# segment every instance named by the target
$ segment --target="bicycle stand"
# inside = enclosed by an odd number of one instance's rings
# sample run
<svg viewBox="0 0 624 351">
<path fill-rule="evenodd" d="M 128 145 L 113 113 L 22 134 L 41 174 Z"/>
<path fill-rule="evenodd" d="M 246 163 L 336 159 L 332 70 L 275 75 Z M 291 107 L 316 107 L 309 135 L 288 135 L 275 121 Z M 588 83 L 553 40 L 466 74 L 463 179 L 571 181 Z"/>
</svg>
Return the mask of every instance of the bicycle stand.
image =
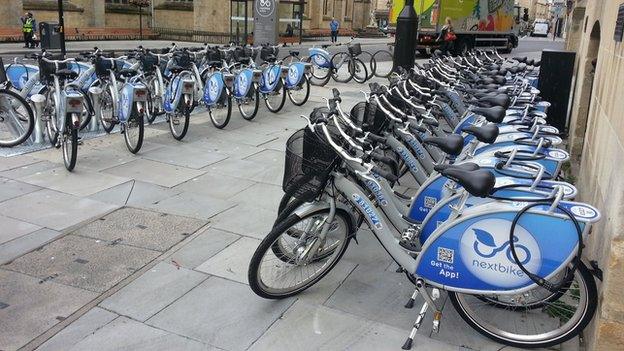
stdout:
<svg viewBox="0 0 624 351">
<path fill-rule="evenodd" d="M 434 311 L 433 328 L 433 332 L 438 332 L 439 328 L 440 320 L 442 316 L 442 312 L 438 307 L 435 302 L 440 296 L 440 292 L 437 288 L 433 288 L 431 294 L 428 293 L 422 280 L 418 279 L 416 282 L 416 286 L 415 290 L 407 304 L 404 306 L 407 308 L 412 308 L 416 298 L 419 294 L 423 296 L 424 300 L 418 315 L 413 325 L 411 332 L 402 347 L 403 350 L 411 350 L 414 339 L 426 315 L 428 308 L 432 307 Z"/>
</svg>

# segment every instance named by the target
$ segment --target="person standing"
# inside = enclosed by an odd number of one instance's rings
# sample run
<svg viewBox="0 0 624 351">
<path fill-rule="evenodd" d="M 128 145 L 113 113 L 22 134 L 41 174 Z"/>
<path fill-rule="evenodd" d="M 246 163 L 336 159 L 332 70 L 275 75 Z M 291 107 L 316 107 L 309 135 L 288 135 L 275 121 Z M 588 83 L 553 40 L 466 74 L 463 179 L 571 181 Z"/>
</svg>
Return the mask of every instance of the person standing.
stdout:
<svg viewBox="0 0 624 351">
<path fill-rule="evenodd" d="M 445 24 L 442 28 L 440 34 L 438 38 L 438 42 L 441 42 L 440 49 L 443 53 L 448 54 L 453 54 L 456 39 L 457 39 L 450 17 L 446 17 Z"/>
<path fill-rule="evenodd" d="M 340 23 L 334 18 L 336 17 L 332 17 L 332 21 L 330 23 L 331 38 L 331 42 L 333 43 L 337 42 L 338 32 L 340 27 Z"/>
<path fill-rule="evenodd" d="M 37 23 L 32 13 L 28 12 L 24 16 L 20 18 L 22 25 L 22 30 L 24 37 L 25 44 L 24 48 L 35 48 L 35 42 L 33 38 Z"/>
</svg>

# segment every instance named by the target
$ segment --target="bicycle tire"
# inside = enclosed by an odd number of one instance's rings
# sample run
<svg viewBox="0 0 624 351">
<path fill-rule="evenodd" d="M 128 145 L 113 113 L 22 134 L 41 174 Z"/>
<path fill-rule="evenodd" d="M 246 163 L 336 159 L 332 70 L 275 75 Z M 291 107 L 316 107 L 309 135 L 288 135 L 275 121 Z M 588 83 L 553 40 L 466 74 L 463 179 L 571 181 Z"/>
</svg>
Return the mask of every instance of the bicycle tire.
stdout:
<svg viewBox="0 0 624 351">
<path fill-rule="evenodd" d="M 278 94 L 273 95 L 265 94 L 264 99 L 265 104 L 268 110 L 273 113 L 277 113 L 284 107 L 287 93 L 286 88 L 283 82 L 280 77 L 280 80 L 277 85 L 274 92 L 276 93 L 279 92 Z M 278 95 L 281 97 L 276 106 L 273 106 L 269 101 L 270 97 L 268 96 L 274 97 Z"/>
<path fill-rule="evenodd" d="M 386 65 L 380 62 L 388 62 L 386 61 L 393 62 L 393 55 L 390 51 L 386 50 L 379 50 L 372 56 L 376 63 L 376 70 L 374 74 L 376 77 L 383 78 L 388 78 L 392 73 L 392 65 L 389 66 L 389 69 L 386 70 L 379 67 Z M 390 60 L 385 60 L 388 59 Z"/>
<path fill-rule="evenodd" d="M 373 56 L 370 52 L 366 51 L 362 51 L 362 53 L 356 57 L 365 63 L 368 62 L 367 69 L 367 80 L 368 80 L 372 79 L 375 75 L 376 67 L 376 62 Z"/>
<path fill-rule="evenodd" d="M 18 94 L 10 90 L 6 89 L 0 89 L 0 95 L 5 94 L 17 100 L 25 109 L 28 116 L 26 117 L 28 125 L 24 133 L 14 140 L 6 141 L 0 140 L 0 147 L 12 147 L 21 144 L 31 136 L 34 129 L 35 120 L 34 119 L 34 114 L 32 109 L 28 102 Z"/>
<path fill-rule="evenodd" d="M 350 82 L 353 78 L 353 71 L 351 67 L 353 60 L 348 53 L 344 52 L 340 52 L 332 56 L 331 63 L 331 75 L 334 81 L 341 83 L 346 83 Z M 347 73 L 343 79 L 339 72 L 345 72 L 346 69 Z M 340 70 L 343 69 L 343 71 Z"/>
<path fill-rule="evenodd" d="M 116 124 L 114 116 L 114 112 L 117 111 L 117 104 L 114 99 L 113 87 L 109 85 L 102 92 L 100 96 L 100 112 L 98 117 L 102 126 L 106 133 L 111 133 L 114 128 Z M 105 110 L 103 102 L 105 97 L 107 97 L 111 100 L 105 102 L 110 102 L 110 117 L 105 117 L 104 114 Z"/>
<path fill-rule="evenodd" d="M 563 334 L 544 341 L 528 342 L 524 341 L 510 340 L 510 337 L 504 338 L 490 331 L 476 322 L 474 318 L 467 313 L 458 296 L 459 293 L 449 291 L 448 296 L 457 312 L 461 316 L 464 321 L 481 334 L 497 342 L 507 345 L 520 348 L 545 348 L 560 344 L 577 336 L 591 321 L 595 313 L 598 301 L 596 285 L 592 275 L 588 268 L 582 262 L 577 266 L 577 271 L 585 283 L 585 287 L 587 292 L 587 301 L 586 306 L 580 319 L 570 330 Z"/>
<path fill-rule="evenodd" d="M 75 167 L 77 158 L 78 146 L 78 129 L 73 127 L 69 126 L 65 127 L 69 129 L 67 133 L 63 138 L 61 142 L 63 151 L 63 156 L 64 164 L 67 170 L 71 172 Z M 68 140 L 69 142 L 70 145 L 68 145 Z"/>
<path fill-rule="evenodd" d="M 219 108 L 222 109 L 227 109 L 226 113 L 226 117 L 224 122 L 220 122 L 216 121 L 213 112 L 214 108 L 208 107 L 208 112 L 212 123 L 216 128 L 221 129 L 225 128 L 229 122 L 231 117 L 232 109 L 232 100 L 230 95 L 224 90 L 222 93 L 222 98 L 226 106 Z"/>
<path fill-rule="evenodd" d="M 131 117 L 130 117 L 126 123 L 124 133 L 124 138 L 126 146 L 131 153 L 134 154 L 138 153 L 142 146 L 144 135 L 144 116 L 135 109 L 137 108 L 133 108 L 135 111 Z M 130 124 L 131 124 L 134 119 L 138 130 L 138 134 L 136 142 L 133 146 L 132 142 L 129 137 L 128 128 Z"/>
<path fill-rule="evenodd" d="M 340 260 L 348 247 L 351 237 L 349 234 L 352 230 L 350 220 L 347 214 L 340 210 L 336 211 L 336 217 L 341 216 L 347 227 L 347 234 L 335 259 L 323 270 L 308 282 L 287 292 L 278 294 L 269 292 L 258 279 L 259 268 L 265 253 L 272 249 L 273 244 L 280 236 L 297 223 L 308 218 L 322 213 L 329 212 L 329 209 L 322 210 L 313 212 L 301 218 L 296 215 L 291 215 L 284 221 L 274 226 L 270 233 L 264 238 L 254 253 L 250 262 L 248 273 L 248 279 L 251 289 L 259 296 L 269 299 L 281 299 L 296 295 L 314 285 L 330 272 Z"/>
<path fill-rule="evenodd" d="M 253 111 L 249 113 L 245 112 L 239 100 L 238 102 L 238 108 L 241 115 L 244 119 L 249 121 L 255 118 L 259 109 L 259 101 L 260 97 L 259 90 L 252 84 L 248 93 L 248 97 L 252 97 L 253 95 L 254 102 L 253 100 L 254 107 Z"/>
<path fill-rule="evenodd" d="M 320 56 L 318 55 L 312 55 L 307 58 L 305 62 L 312 64 L 310 76 L 310 83 L 315 86 L 324 86 L 328 83 L 331 78 L 331 68 L 323 68 L 318 66 L 312 61 L 314 56 Z"/>
<path fill-rule="evenodd" d="M 365 83 L 368 79 L 368 72 L 366 66 L 363 61 L 358 58 L 353 58 L 349 66 L 353 80 L 361 84 Z M 358 67 L 360 67 L 359 69 L 358 71 Z M 357 74 L 360 73 L 360 75 Z"/>
<path fill-rule="evenodd" d="M 57 99 L 53 89 L 49 89 L 47 92 L 47 98 L 48 104 L 47 106 L 49 109 L 50 114 L 47 119 L 45 129 L 48 140 L 53 147 L 57 148 L 61 147 L 58 142 L 59 135 L 57 125 L 56 109 Z M 52 103 L 52 105 L 49 104 Z"/>
<path fill-rule="evenodd" d="M 184 138 L 188 131 L 190 120 L 190 109 L 188 105 L 184 101 L 180 101 L 178 107 L 180 109 L 176 112 L 181 116 L 178 118 L 178 123 L 184 123 L 181 131 L 179 133 L 176 129 L 175 124 L 175 116 L 169 116 L 169 125 L 172 136 L 177 140 L 180 141 Z"/>
<path fill-rule="evenodd" d="M 303 99 L 301 101 L 297 101 L 293 97 L 292 92 L 293 90 L 288 89 L 288 96 L 290 101 L 296 106 L 302 106 L 308 101 L 310 94 L 310 81 L 307 75 L 302 76 L 303 82 L 300 88 L 305 90 L 305 94 Z"/>
</svg>

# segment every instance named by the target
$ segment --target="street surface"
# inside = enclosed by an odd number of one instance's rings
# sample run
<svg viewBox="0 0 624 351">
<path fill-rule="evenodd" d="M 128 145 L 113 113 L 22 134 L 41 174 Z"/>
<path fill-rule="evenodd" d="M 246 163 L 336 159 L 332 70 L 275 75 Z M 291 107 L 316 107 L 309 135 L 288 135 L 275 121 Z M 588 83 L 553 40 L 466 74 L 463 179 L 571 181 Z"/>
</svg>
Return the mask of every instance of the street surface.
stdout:
<svg viewBox="0 0 624 351">
<path fill-rule="evenodd" d="M 290 135 L 305 124 L 299 116 L 322 104 L 334 86 L 341 90 L 345 110 L 361 100 L 362 85 L 331 83 L 322 88 L 312 86 L 311 99 L 303 108 L 288 103 L 279 114 L 270 114 L 263 105 L 253 122 L 244 121 L 234 109 L 231 122 L 223 131 L 213 127 L 204 111 L 192 114 L 190 130 L 183 142 L 174 141 L 165 123 L 147 126 L 144 146 L 137 156 L 129 154 L 120 135 L 115 134 L 87 140 L 80 146 L 76 170 L 71 174 L 64 169 L 60 150 L 50 149 L 0 160 L 0 350 L 244 350 L 400 350 L 423 302 L 417 299 L 414 310 L 403 307 L 414 289 L 404 275 L 395 273 L 396 266 L 367 229 L 361 229 L 340 263 L 321 282 L 298 296 L 280 301 L 268 301 L 255 296 L 247 285 L 247 266 L 252 253 L 273 224 L 281 195 L 285 142 Z M 475 333 L 447 303 L 439 334 L 432 333 L 432 316 L 428 314 L 415 340 L 413 350 L 512 350 Z M 521 51 L 533 54 L 552 41 L 522 40 Z M 578 339 L 554 349 L 578 350 Z"/>
</svg>

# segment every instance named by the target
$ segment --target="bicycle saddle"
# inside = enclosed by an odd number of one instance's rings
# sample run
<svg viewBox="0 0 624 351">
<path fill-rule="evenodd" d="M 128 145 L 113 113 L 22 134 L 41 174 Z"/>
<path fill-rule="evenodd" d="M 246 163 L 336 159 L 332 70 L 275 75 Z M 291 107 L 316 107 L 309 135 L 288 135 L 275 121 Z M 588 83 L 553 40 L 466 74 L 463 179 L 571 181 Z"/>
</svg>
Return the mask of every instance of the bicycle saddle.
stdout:
<svg viewBox="0 0 624 351">
<path fill-rule="evenodd" d="M 78 73 L 69 69 L 60 69 L 53 74 L 57 75 L 59 78 L 63 78 L 74 79 L 77 77 L 78 77 Z"/>
<path fill-rule="evenodd" d="M 118 75 L 122 77 L 131 77 L 137 74 L 137 70 L 133 69 L 131 69 L 125 68 L 127 69 L 122 69 L 117 72 Z"/>
<path fill-rule="evenodd" d="M 480 127 L 473 125 L 468 126 L 461 129 L 462 131 L 472 135 L 476 137 L 480 141 L 484 143 L 491 144 L 496 140 L 499 134 L 499 129 L 497 125 L 493 124 L 488 124 Z"/>
<path fill-rule="evenodd" d="M 463 170 L 468 171 L 473 171 L 481 169 L 479 168 L 481 167 L 476 164 L 471 162 L 463 162 L 465 163 L 453 164 L 444 164 L 436 165 L 434 168 L 439 172 L 450 168 L 454 168 Z"/>
<path fill-rule="evenodd" d="M 456 156 L 460 154 L 463 148 L 464 144 L 464 140 L 462 136 L 457 134 L 451 134 L 445 137 L 428 137 L 423 139 L 423 143 L 433 145 L 437 147 L 444 152 L 449 155 Z"/>
<path fill-rule="evenodd" d="M 449 167 L 443 168 L 437 165 L 433 168 L 444 176 L 458 183 L 473 196 L 485 198 L 490 195 L 495 185 L 496 179 L 494 175 L 490 171 L 482 169 L 472 170 L 466 170 L 459 167 Z"/>
<path fill-rule="evenodd" d="M 292 56 L 299 56 L 300 52 L 298 51 L 291 51 L 293 50 L 289 51 L 289 54 Z"/>
<path fill-rule="evenodd" d="M 268 55 L 264 58 L 264 62 L 265 61 L 269 63 L 274 63 L 277 59 L 277 57 L 273 55 Z"/>
<path fill-rule="evenodd" d="M 471 111 L 485 117 L 487 121 L 494 123 L 501 123 L 505 117 L 506 113 L 505 107 L 497 106 L 486 108 L 475 108 Z"/>
<path fill-rule="evenodd" d="M 496 95 L 489 95 L 478 99 L 479 102 L 483 102 L 488 103 L 492 105 L 503 107 L 505 109 L 509 108 L 510 101 L 510 97 L 505 94 L 498 94 Z"/>
<path fill-rule="evenodd" d="M 169 71 L 175 74 L 179 73 L 185 70 L 186 68 L 176 65 L 174 65 L 169 68 Z"/>
<path fill-rule="evenodd" d="M 222 61 L 216 60 L 212 61 L 208 61 L 207 64 L 210 68 L 219 67 L 221 67 L 222 63 Z"/>
</svg>

